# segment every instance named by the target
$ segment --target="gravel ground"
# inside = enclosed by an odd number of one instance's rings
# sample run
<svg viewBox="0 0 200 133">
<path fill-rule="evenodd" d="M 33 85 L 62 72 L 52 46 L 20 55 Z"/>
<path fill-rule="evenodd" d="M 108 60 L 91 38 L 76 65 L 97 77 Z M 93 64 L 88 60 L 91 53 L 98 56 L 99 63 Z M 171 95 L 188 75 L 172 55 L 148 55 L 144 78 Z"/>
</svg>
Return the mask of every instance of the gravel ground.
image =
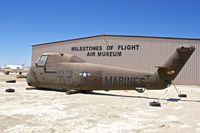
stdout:
<svg viewBox="0 0 200 133">
<path fill-rule="evenodd" d="M 177 93 L 173 87 L 168 88 L 167 94 L 165 94 L 166 90 L 156 91 L 147 91 L 141 94 L 134 91 L 111 91 L 107 92 L 101 91 L 96 91 L 92 94 L 81 94 L 67 95 L 63 92 L 38 90 L 26 90 L 27 85 L 24 79 L 17 79 L 17 83 L 5 83 L 6 80 L 11 79 L 16 79 L 14 74 L 7 76 L 0 73 L 0 133 L 15 133 L 17 132 L 22 133 L 39 133 L 37 132 L 58 133 L 62 132 L 71 133 L 109 133 L 113 132 L 120 133 L 152 133 L 158 132 L 167 133 L 171 132 L 175 133 L 179 132 L 184 133 L 200 133 L 200 107 L 199 109 L 200 101 L 200 88 L 196 86 L 177 86 L 177 88 L 188 95 L 188 98 L 177 99 Z M 162 105 L 161 107 L 150 107 L 149 102 L 156 100 L 160 97 L 163 97 L 160 101 Z M 15 93 L 6 93 L 4 89 L 11 88 L 16 89 Z"/>
</svg>

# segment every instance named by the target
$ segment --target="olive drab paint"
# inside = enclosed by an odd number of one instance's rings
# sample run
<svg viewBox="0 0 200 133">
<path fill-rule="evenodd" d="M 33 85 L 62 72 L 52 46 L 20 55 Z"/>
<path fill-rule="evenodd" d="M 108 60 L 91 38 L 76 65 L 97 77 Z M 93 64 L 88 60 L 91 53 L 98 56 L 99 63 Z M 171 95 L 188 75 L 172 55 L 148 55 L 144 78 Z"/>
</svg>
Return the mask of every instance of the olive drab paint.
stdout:
<svg viewBox="0 0 200 133">
<path fill-rule="evenodd" d="M 191 46 L 192 47 L 178 47 L 175 51 L 167 60 L 162 66 L 158 66 L 155 73 L 144 72 L 123 68 L 104 65 L 89 63 L 85 61 L 79 57 L 72 55 L 68 54 L 52 53 L 45 53 L 41 55 L 35 65 L 36 66 L 31 67 L 27 75 L 27 81 L 28 85 L 41 88 L 54 89 L 61 89 L 66 91 L 73 90 L 83 91 L 104 90 L 137 90 L 137 88 L 144 88 L 150 90 L 157 90 L 164 89 L 170 85 L 177 76 L 195 50 L 195 47 Z M 131 46 L 120 48 L 121 50 L 126 49 L 138 49 L 140 46 Z M 91 48 L 74 48 L 74 50 L 89 49 Z M 97 50 L 102 48 L 96 47 Z"/>
</svg>

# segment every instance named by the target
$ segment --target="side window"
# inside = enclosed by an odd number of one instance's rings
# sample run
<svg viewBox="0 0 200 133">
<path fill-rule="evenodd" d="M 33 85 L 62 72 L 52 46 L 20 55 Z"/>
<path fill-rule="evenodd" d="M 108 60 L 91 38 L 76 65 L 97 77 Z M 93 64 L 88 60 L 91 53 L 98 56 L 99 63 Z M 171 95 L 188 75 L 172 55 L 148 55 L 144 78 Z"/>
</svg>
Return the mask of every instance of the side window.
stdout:
<svg viewBox="0 0 200 133">
<path fill-rule="evenodd" d="M 47 59 L 48 56 L 46 55 L 42 55 L 37 62 L 37 66 L 45 66 Z"/>
<path fill-rule="evenodd" d="M 62 61 L 62 59 L 60 55 L 49 55 L 47 60 L 46 67 L 46 72 L 56 72 L 57 69 Z"/>
</svg>

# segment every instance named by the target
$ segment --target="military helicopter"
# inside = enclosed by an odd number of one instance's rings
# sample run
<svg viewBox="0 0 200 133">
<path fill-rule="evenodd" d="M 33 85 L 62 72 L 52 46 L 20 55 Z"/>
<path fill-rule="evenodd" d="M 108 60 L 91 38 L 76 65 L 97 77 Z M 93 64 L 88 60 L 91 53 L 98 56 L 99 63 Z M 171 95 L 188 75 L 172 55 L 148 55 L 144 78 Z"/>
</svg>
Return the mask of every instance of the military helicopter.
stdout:
<svg viewBox="0 0 200 133">
<path fill-rule="evenodd" d="M 123 68 L 104 65 L 90 63 L 86 62 L 82 59 L 80 57 L 69 54 L 51 53 L 45 53 L 40 56 L 35 64 L 35 66 L 31 67 L 27 75 L 27 82 L 29 86 L 33 86 L 38 88 L 55 89 L 66 91 L 67 94 L 72 94 L 82 92 L 90 92 L 94 90 L 106 90 L 104 91 L 113 90 L 135 90 L 141 93 L 145 91 L 145 89 L 150 90 L 159 90 L 164 89 L 170 86 L 187 61 L 195 50 L 195 46 L 186 47 L 182 46 L 182 47 L 177 48 L 173 54 L 162 66 L 158 66 L 155 73 L 144 72 Z"/>
</svg>

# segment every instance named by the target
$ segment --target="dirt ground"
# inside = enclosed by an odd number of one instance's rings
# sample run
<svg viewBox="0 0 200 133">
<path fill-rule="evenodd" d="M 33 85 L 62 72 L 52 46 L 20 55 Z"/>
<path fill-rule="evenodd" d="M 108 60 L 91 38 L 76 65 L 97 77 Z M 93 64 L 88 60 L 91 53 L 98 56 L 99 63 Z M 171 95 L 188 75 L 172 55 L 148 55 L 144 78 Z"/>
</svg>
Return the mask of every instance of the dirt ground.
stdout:
<svg viewBox="0 0 200 133">
<path fill-rule="evenodd" d="M 17 132 L 22 133 L 36 133 L 40 132 L 55 133 L 59 133 L 63 132 L 70 133 L 125 133 L 129 132 L 132 133 L 168 133 L 170 132 L 175 133 L 179 132 L 184 133 L 200 133 L 200 87 L 194 86 L 177 86 L 178 89 L 187 94 L 188 98 L 178 99 L 176 91 L 173 87 L 168 88 L 167 94 L 165 94 L 166 90 L 156 91 L 147 91 L 141 94 L 134 91 L 111 91 L 107 92 L 103 91 L 95 91 L 91 94 L 81 94 L 67 95 L 63 92 L 38 90 L 26 90 L 27 85 L 24 79 L 17 79 L 17 83 L 5 83 L 6 80 L 11 79 L 15 79 L 14 73 L 9 76 L 0 73 L 0 133 L 15 133 Z M 160 97 L 163 97 L 160 101 L 162 105 L 161 107 L 153 107 L 149 106 L 149 102 L 156 100 Z M 6 93 L 4 89 L 13 88 L 17 91 L 14 93 Z"/>
</svg>

